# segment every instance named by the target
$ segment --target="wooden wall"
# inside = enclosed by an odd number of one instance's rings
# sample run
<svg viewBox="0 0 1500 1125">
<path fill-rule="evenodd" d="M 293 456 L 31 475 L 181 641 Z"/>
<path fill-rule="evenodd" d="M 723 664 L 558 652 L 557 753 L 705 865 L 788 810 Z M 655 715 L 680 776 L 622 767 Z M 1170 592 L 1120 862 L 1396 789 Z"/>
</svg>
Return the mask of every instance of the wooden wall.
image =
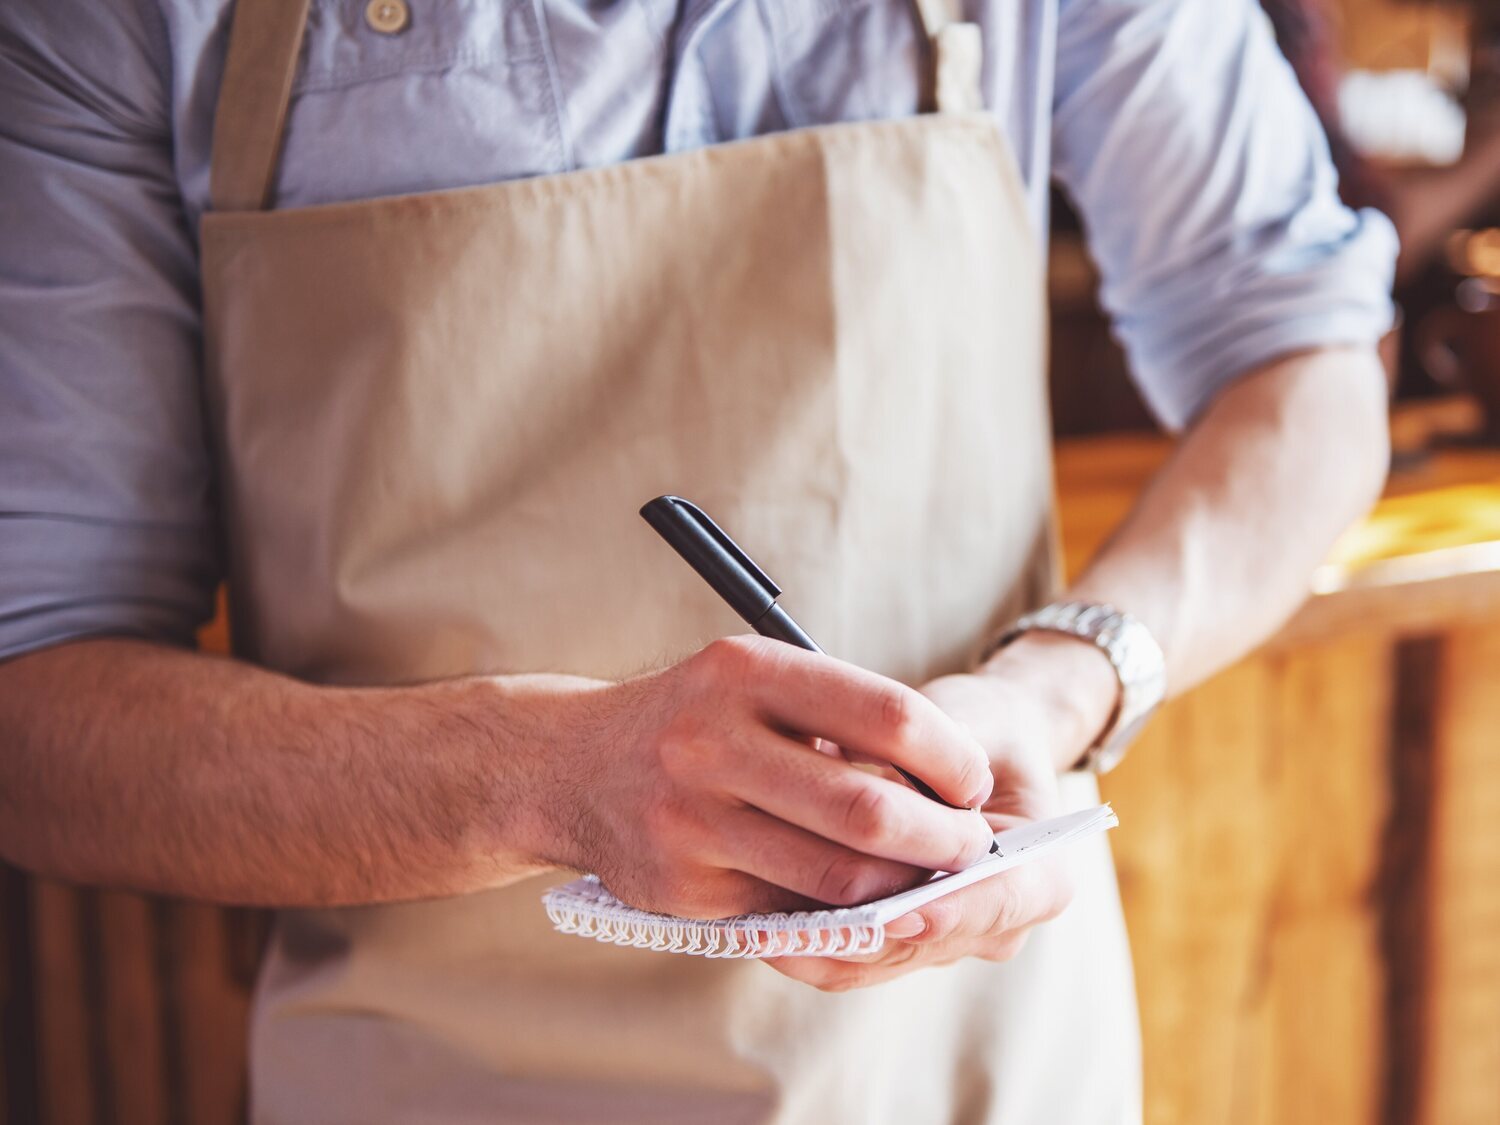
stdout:
<svg viewBox="0 0 1500 1125">
<path fill-rule="evenodd" d="M 1272 1125 L 1381 1122 L 1388 1083 L 1384 1046 L 1387 968 L 1381 944 L 1384 903 L 1379 893 L 1390 786 L 1387 765 L 1393 653 L 1379 638 L 1357 637 L 1248 660 L 1168 709 L 1105 787 L 1122 820 L 1115 844 L 1141 991 L 1149 1121 L 1156 1125 Z"/>
<path fill-rule="evenodd" d="M 24 880 L 11 871 L 3 893 L 7 936 L 13 944 L 5 951 L 5 1051 L 0 1078 L 0 1120 L 12 1123 L 171 1123 L 175 1125 L 213 1125 L 243 1120 L 245 1100 L 245 1018 L 265 921 L 260 915 L 109 892 L 87 891 L 45 880 Z"/>
<path fill-rule="evenodd" d="M 1425 1006 L 1421 1031 L 1422 1062 L 1417 1100 L 1421 1125 L 1500 1121 L 1500 690 L 1500 623 L 1476 622 L 1449 635 L 1437 654 L 1442 669 L 1436 685 L 1427 897 Z"/>
</svg>

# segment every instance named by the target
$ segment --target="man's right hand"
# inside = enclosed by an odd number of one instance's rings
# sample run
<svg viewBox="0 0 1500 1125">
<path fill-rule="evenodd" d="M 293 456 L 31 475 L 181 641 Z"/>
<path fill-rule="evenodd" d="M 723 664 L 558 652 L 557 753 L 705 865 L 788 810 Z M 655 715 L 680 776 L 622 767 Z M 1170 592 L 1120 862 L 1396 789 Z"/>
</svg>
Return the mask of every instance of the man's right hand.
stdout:
<svg viewBox="0 0 1500 1125">
<path fill-rule="evenodd" d="M 594 872 L 622 900 L 644 909 L 701 918 L 829 904 L 853 905 L 914 885 L 932 869 L 958 869 L 986 855 L 992 832 L 975 809 L 989 796 L 993 780 L 981 745 L 917 690 L 833 658 L 753 636 L 717 640 L 680 664 L 630 680 L 551 695 L 556 742 L 538 773 L 544 839 L 535 844 L 538 860 Z M 907 769 L 962 809 L 945 808 L 901 782 L 860 769 L 821 742 Z"/>
<path fill-rule="evenodd" d="M 894 780 L 868 772 L 826 746 L 910 770 L 955 803 L 978 805 L 993 783 L 977 741 L 915 690 L 826 656 L 757 638 L 719 640 L 676 666 L 618 683 L 551 674 L 461 677 L 393 687 L 320 686 L 229 660 L 120 637 L 66 643 L 0 664 L 0 857 L 44 875 L 214 901 L 286 907 L 362 904 L 447 896 L 503 886 L 559 865 L 596 872 L 618 896 L 639 907 L 704 918 L 825 903 L 852 904 L 918 881 L 925 870 L 958 868 L 985 854 L 990 834 L 979 812 L 946 808 Z"/>
</svg>

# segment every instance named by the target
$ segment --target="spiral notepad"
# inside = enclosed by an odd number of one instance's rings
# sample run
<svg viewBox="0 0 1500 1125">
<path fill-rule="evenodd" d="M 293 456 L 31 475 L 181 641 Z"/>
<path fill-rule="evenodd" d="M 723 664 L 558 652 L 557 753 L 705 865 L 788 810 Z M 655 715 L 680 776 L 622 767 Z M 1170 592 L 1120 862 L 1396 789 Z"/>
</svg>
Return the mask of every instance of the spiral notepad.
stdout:
<svg viewBox="0 0 1500 1125">
<path fill-rule="evenodd" d="M 718 920 L 685 919 L 633 908 L 614 898 L 592 874 L 546 891 L 542 901 L 557 930 L 614 944 L 659 951 L 725 958 L 758 958 L 778 956 L 843 956 L 877 952 L 884 943 L 884 925 L 918 907 L 1005 870 L 1040 857 L 1057 848 L 1116 826 L 1119 820 L 1107 804 L 1043 821 L 1034 822 L 995 833 L 998 850 L 960 872 L 938 873 L 920 886 L 861 906 L 775 914 L 749 914 Z"/>
</svg>

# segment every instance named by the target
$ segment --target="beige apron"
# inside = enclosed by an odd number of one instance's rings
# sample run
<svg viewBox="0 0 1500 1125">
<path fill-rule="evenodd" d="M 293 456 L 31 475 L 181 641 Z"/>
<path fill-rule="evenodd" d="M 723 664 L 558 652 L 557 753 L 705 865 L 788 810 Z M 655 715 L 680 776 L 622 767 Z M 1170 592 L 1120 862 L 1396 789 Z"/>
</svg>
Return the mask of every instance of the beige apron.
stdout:
<svg viewBox="0 0 1500 1125">
<path fill-rule="evenodd" d="M 987 116 L 945 113 L 803 130 L 593 170 L 474 188 L 279 211 L 266 209 L 308 0 L 239 0 L 215 136 L 213 211 L 201 224 L 209 393 L 229 545 L 234 641 L 245 658 L 314 681 L 380 685 L 462 674 L 549 670 L 618 678 L 680 657 L 741 625 L 636 517 L 642 502 L 667 490 L 701 501 L 785 587 L 788 608 L 834 654 L 911 683 L 965 667 L 994 625 L 1046 597 L 1052 572 L 1041 265 L 1010 152 Z M 760 965 L 627 950 L 552 933 L 538 896 L 568 872 L 457 900 L 281 914 L 262 979 L 252 1034 L 253 1115 L 261 1122 L 715 1121 L 1092 1123 L 1136 1120 L 1138 1049 L 1129 961 L 1108 848 L 1098 841 L 1078 849 L 1079 898 L 1006 966 L 971 960 L 853 993 L 823 994 Z M 947 28 L 931 88 L 961 88 L 974 29 Z M 1096 799 L 1090 778 L 1067 779 L 1071 806 Z"/>
</svg>

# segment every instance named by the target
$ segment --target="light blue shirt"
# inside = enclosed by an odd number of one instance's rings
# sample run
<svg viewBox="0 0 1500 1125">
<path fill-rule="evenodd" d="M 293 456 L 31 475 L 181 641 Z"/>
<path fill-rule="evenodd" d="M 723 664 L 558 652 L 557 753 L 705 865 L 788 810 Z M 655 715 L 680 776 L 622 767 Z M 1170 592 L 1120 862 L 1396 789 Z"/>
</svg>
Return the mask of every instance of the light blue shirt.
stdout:
<svg viewBox="0 0 1500 1125">
<path fill-rule="evenodd" d="M 91 633 L 128 633 L 182 642 L 209 612 L 219 572 L 212 476 L 202 412 L 195 224 L 207 205 L 210 142 L 231 6 L 226 0 L 6 0 L 0 7 L 0 656 Z M 1387 328 L 1395 236 L 1383 216 L 1341 207 L 1323 135 L 1253 0 L 967 0 L 966 13 L 985 33 L 984 98 L 1015 149 L 1038 233 L 1045 232 L 1049 177 L 1057 177 L 1079 206 L 1103 279 L 1102 295 L 1147 400 L 1168 427 L 1185 425 L 1228 379 L 1281 353 L 1314 345 L 1373 341 Z M 805 125 L 911 114 L 917 105 L 920 54 L 909 0 L 411 0 L 410 27 L 390 36 L 366 24 L 364 0 L 314 0 L 276 190 L 281 208 L 557 173 Z"/>
</svg>

